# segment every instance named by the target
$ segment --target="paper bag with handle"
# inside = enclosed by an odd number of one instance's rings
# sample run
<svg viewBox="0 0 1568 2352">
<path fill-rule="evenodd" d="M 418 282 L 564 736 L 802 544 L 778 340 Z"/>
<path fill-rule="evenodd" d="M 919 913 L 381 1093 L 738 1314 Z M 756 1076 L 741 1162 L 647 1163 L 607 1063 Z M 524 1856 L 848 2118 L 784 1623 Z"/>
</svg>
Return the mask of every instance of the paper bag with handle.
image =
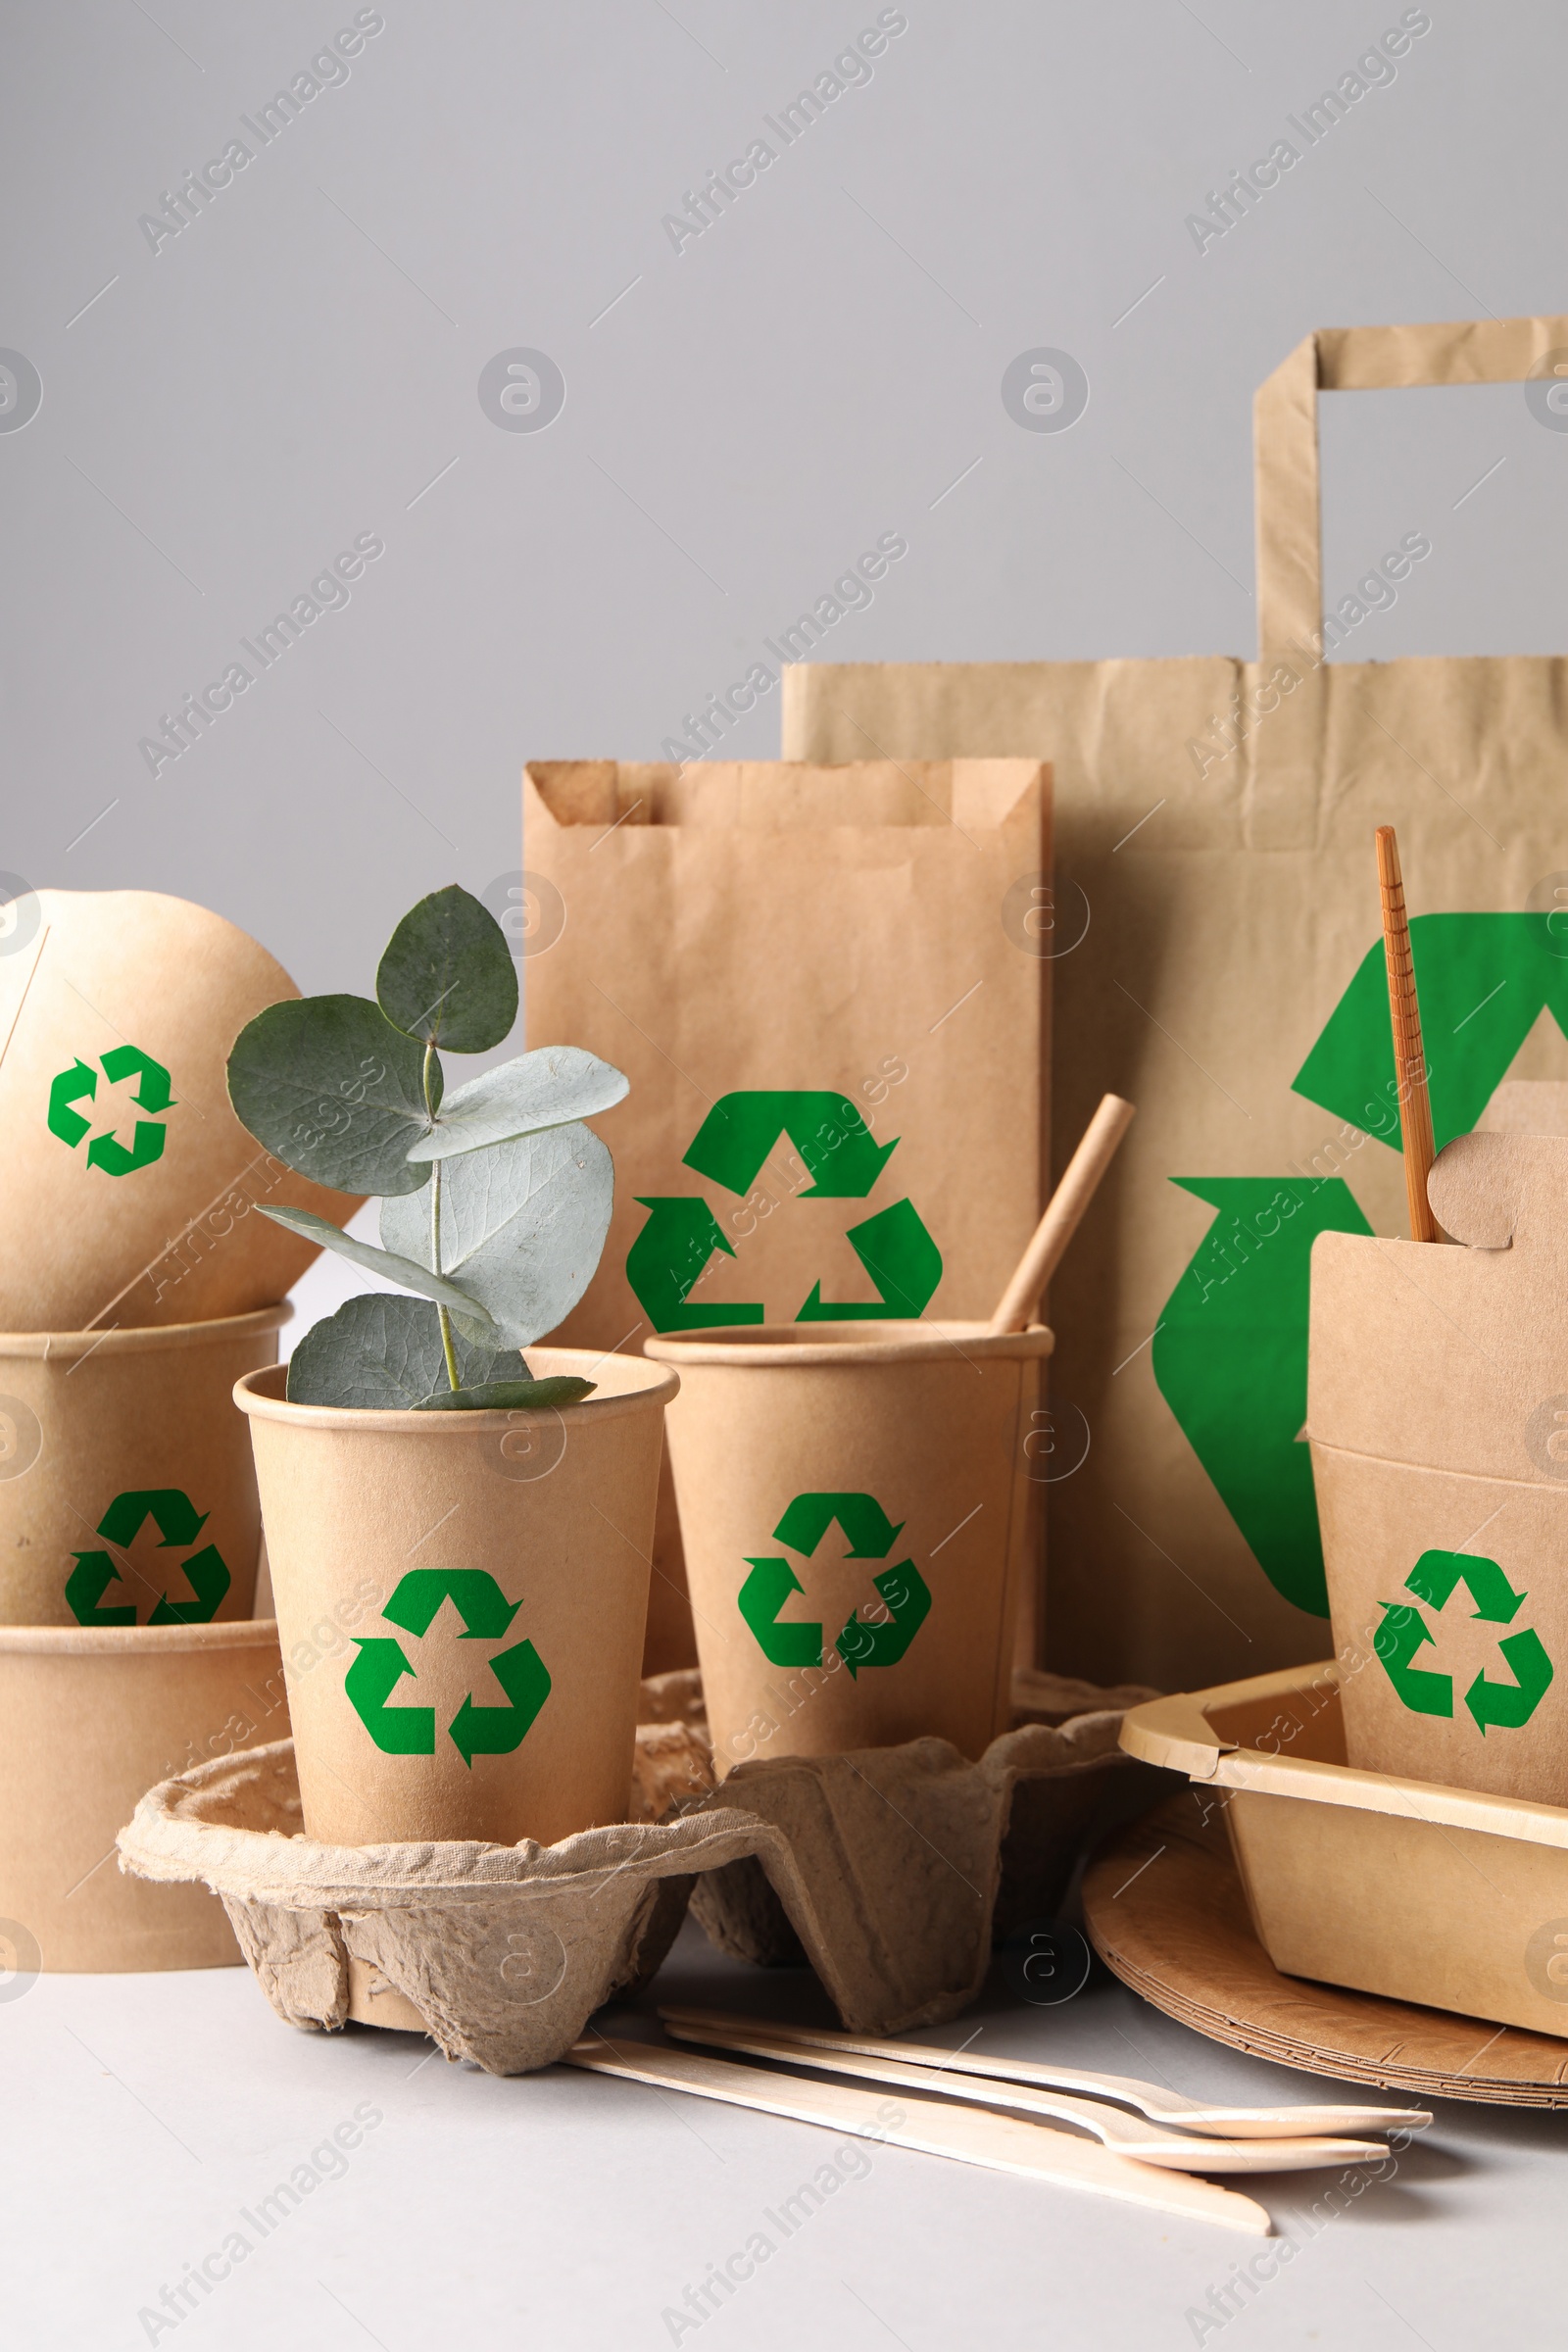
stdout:
<svg viewBox="0 0 1568 2352">
<path fill-rule="evenodd" d="M 1323 612 L 1316 402 L 1320 391 L 1515 381 L 1541 407 L 1568 351 L 1568 317 L 1322 331 L 1305 339 L 1258 390 L 1254 413 L 1260 646 L 1257 659 L 794 667 L 785 673 L 784 751 L 789 759 L 843 760 L 873 739 L 893 760 L 1033 754 L 1053 760 L 1056 789 L 1054 1127 L 1073 1138 L 1107 1086 L 1139 1102 L 1138 1122 L 1052 1296 L 1054 1415 L 1082 1415 L 1090 1445 L 1080 1469 L 1048 1488 L 1052 1662 L 1099 1677 L 1191 1687 L 1318 1655 L 1328 1606 L 1306 1444 L 1307 1270 L 1316 1233 L 1406 1230 L 1387 986 L 1369 852 L 1375 825 L 1396 824 L 1412 892 L 1411 939 L 1425 1023 L 1436 1147 L 1476 1126 L 1499 1083 L 1568 1070 L 1568 828 L 1563 821 L 1568 662 L 1556 656 L 1325 662 L 1348 619 Z"/>
<path fill-rule="evenodd" d="M 598 1124 L 616 1160 L 615 1212 L 598 1277 L 557 1337 L 564 1346 L 638 1349 L 650 1333 L 693 1333 L 729 1326 L 985 1319 L 996 1302 L 1045 1202 L 1049 962 L 1030 926 L 1050 874 L 1050 776 L 1035 760 L 861 760 L 845 765 L 712 762 L 686 768 L 599 761 L 532 763 L 524 775 L 525 1018 L 530 1048 L 566 1040 L 588 1046 L 630 1076 L 630 1095 Z M 672 1494 L 666 1480 L 656 1549 L 646 1671 L 693 1658 Z M 874 1500 L 896 1522 L 906 1507 L 891 1493 Z"/>
</svg>

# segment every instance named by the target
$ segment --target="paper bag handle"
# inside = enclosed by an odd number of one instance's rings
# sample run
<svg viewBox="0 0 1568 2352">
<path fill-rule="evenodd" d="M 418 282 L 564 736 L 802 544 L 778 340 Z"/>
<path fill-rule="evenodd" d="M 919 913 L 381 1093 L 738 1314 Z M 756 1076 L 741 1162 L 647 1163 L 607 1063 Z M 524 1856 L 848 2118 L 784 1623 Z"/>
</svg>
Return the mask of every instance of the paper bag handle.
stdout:
<svg viewBox="0 0 1568 2352">
<path fill-rule="evenodd" d="M 1264 665 L 1284 657 L 1291 640 L 1315 644 L 1323 622 L 1317 394 L 1322 390 L 1376 389 L 1525 381 L 1553 350 L 1568 351 L 1568 316 L 1550 316 L 1478 321 L 1319 330 L 1302 341 L 1256 391 L 1253 407 L 1259 658 Z"/>
</svg>

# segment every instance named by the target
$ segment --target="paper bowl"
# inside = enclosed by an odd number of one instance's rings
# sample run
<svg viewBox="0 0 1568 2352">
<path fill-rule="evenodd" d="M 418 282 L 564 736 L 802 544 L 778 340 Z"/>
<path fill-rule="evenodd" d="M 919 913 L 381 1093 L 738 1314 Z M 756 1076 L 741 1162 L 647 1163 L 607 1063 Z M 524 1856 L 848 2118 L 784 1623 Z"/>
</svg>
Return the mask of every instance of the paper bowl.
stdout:
<svg viewBox="0 0 1568 2352">
<path fill-rule="evenodd" d="M 284 1301 L 243 1315 L 191 1324 L 99 1332 L 0 1334 L 0 1624 L 109 1627 L 249 1618 L 254 1606 L 261 1516 L 247 1432 L 232 1403 L 232 1384 L 244 1372 L 275 1361 L 277 1330 L 293 1313 Z"/>
<path fill-rule="evenodd" d="M 0 1124 L 7 1153 L 0 1193 L 0 1330 L 32 1331 L 172 1324 L 238 1314 L 282 1298 L 318 1250 L 256 1212 L 262 1202 L 311 1209 L 333 1223 L 345 1223 L 359 1200 L 307 1183 L 262 1150 L 231 1110 L 225 1085 L 226 1057 L 239 1031 L 266 1006 L 300 994 L 282 967 L 244 932 L 208 910 L 176 898 L 142 892 L 42 892 L 12 901 L 0 945 Z"/>
<path fill-rule="evenodd" d="M 34 1968 L 46 1972 L 167 1970 L 237 1965 L 242 1956 L 219 1898 L 200 1885 L 156 1885 L 121 1872 L 115 1839 L 147 1789 L 174 1774 L 287 1735 L 288 1722 L 275 1627 L 270 1620 L 135 1629 L 0 1626 L 0 1940 L 12 1948 L 12 1995 Z"/>
</svg>

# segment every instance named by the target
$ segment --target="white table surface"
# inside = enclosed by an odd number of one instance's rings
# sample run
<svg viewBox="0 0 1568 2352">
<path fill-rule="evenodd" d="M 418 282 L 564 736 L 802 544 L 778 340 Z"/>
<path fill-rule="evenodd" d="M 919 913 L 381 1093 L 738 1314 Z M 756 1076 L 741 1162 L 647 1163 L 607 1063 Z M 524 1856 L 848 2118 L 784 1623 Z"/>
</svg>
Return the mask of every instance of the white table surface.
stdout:
<svg viewBox="0 0 1568 2352">
<path fill-rule="evenodd" d="M 1568 2115 L 1440 2103 L 1432 2127 L 1361 2193 L 1314 2218 L 1342 2172 L 1238 2182 L 1267 2205 L 1283 2237 L 1268 2241 L 566 2068 L 505 2082 L 444 2061 L 423 2038 L 355 2027 L 333 2036 L 293 2032 L 274 2017 L 246 1970 L 155 1976 L 43 1977 L 0 2006 L 0 2112 L 4 2118 L 4 2345 L 113 2352 L 150 2343 L 262 2352 L 569 2347 L 571 2352 L 700 2344 L 703 2352 L 1052 2347 L 1054 2352 L 1155 2352 L 1165 2346 L 1481 2349 L 1563 2342 Z M 1324 2096 L 1319 2082 L 1220 2048 L 1162 2017 L 1099 1971 L 1075 2001 L 1044 2009 L 1015 2001 L 999 1977 L 970 2015 L 927 2038 L 1071 2061 L 1233 2100 Z M 716 1955 L 690 1921 L 650 1995 L 600 2024 L 657 2037 L 656 1997 L 831 2021 L 808 1971 L 755 1971 Z M 760 2231 L 773 2242 L 766 2261 L 698 2322 L 684 2296 Z M 160 2299 L 237 2231 L 250 2249 L 175 2321 Z M 827 2161 L 842 2184 L 785 2237 L 772 2216 Z M 251 2216 L 303 2162 L 321 2178 L 263 2234 Z M 1266 2248 L 1272 2278 L 1225 2306 L 1226 2282 Z M 310 2165 L 342 2124 L 359 2145 Z"/>
</svg>

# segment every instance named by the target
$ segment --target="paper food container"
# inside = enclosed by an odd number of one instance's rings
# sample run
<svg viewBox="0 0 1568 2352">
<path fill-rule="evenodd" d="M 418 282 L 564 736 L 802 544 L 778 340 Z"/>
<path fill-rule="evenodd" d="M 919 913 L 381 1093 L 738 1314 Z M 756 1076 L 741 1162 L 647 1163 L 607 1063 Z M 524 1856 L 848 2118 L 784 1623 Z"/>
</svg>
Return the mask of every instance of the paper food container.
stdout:
<svg viewBox="0 0 1568 2352">
<path fill-rule="evenodd" d="M 0 1335 L 0 1625 L 124 1627 L 249 1619 L 253 1610 L 260 1540 L 260 1512 L 248 1433 L 232 1402 L 233 1383 L 245 1372 L 276 1361 L 278 1329 L 294 1311 L 286 1301 L 234 1317 L 142 1329 Z"/>
<path fill-rule="evenodd" d="M 537 1347 L 527 1352 L 533 1374 L 591 1378 L 597 1393 L 581 1402 L 541 1412 L 414 1412 L 317 1407 L 286 1402 L 284 1367 L 249 1374 L 233 1394 L 250 1421 L 308 1836 L 335 1844 L 461 1838 L 552 1843 L 575 1832 L 627 1818 L 664 1405 L 679 1384 L 669 1371 L 637 1358 Z M 322 1657 L 313 1630 L 324 1622 L 354 1628 L 346 1655 Z"/>
<path fill-rule="evenodd" d="M 219 1898 L 199 1885 L 156 1885 L 121 1872 L 115 1839 L 149 1787 L 195 1766 L 286 1736 L 288 1725 L 275 1626 L 268 1621 L 141 1628 L 0 1627 L 0 1939 L 16 1972 L 169 1970 L 239 1964 L 241 1954 Z"/>
<path fill-rule="evenodd" d="M 226 1096 L 225 1061 L 238 1030 L 269 1004 L 300 994 L 282 967 L 247 935 L 216 914 L 177 898 L 139 892 L 79 893 L 45 890 L 13 901 L 0 942 L 0 1127 L 7 1145 L 0 1198 L 0 1329 L 30 1331 L 172 1324 L 238 1313 L 281 1298 L 318 1250 L 254 1211 L 259 1202 L 306 1207 L 338 1224 L 359 1202 L 307 1183 L 264 1152 L 237 1120 Z"/>
<path fill-rule="evenodd" d="M 720 1774 L 753 1757 L 826 1754 L 939 1735 L 975 1759 L 1009 1721 L 1014 1623 L 1030 1553 L 1038 1368 L 1054 1342 L 1046 1329 L 993 1337 L 981 1323 L 880 1321 L 729 1328 L 645 1341 L 647 1355 L 680 1370 L 682 1392 L 668 1413 L 668 1442 L 715 1762 Z"/>
<path fill-rule="evenodd" d="M 1255 1932 L 1276 1968 L 1288 1974 L 1559 2036 L 1568 2036 L 1568 1809 L 1348 1767 L 1342 1700 L 1373 1671 L 1329 1662 L 1149 1702 L 1128 1712 L 1120 1744 L 1134 1756 L 1188 1776 L 1200 1806 L 1222 1808 Z"/>
<path fill-rule="evenodd" d="M 1337 1654 L 1358 1668 L 1345 1683 L 1346 1753 L 1356 1768 L 1553 1804 L 1568 1804 L 1568 1138 L 1479 1132 L 1454 1139 L 1436 1159 L 1427 1189 L 1436 1217 L 1457 1247 L 1325 1232 L 1312 1245 L 1307 1425 Z"/>
</svg>

